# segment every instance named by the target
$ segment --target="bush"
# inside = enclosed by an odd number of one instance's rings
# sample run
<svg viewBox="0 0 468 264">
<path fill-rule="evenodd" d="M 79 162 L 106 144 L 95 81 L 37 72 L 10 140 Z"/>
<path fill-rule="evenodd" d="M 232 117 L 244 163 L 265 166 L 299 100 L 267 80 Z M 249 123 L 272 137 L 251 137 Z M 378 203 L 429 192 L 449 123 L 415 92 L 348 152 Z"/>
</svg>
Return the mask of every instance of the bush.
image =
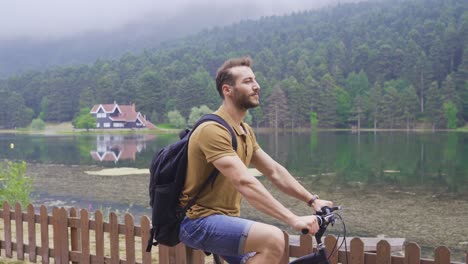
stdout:
<svg viewBox="0 0 468 264">
<path fill-rule="evenodd" d="M 444 115 L 447 121 L 447 128 L 452 129 L 458 128 L 457 127 L 457 117 L 458 111 L 456 106 L 450 101 L 443 103 L 443 105 Z"/>
<path fill-rule="evenodd" d="M 72 122 L 75 128 L 88 130 L 92 128 L 96 128 L 96 124 L 97 122 L 96 118 L 91 115 L 90 113 L 90 109 L 86 108 L 82 108 L 79 113 Z"/>
<path fill-rule="evenodd" d="M 182 115 L 181 115 L 179 111 L 176 110 L 168 112 L 168 117 L 169 123 L 175 127 L 176 128 L 185 128 L 186 126 L 186 122 Z"/>
<path fill-rule="evenodd" d="M 32 179 L 25 175 L 26 169 L 26 163 L 24 162 L 12 163 L 14 162 L 8 162 L 4 163 L 0 163 L 0 209 L 5 201 L 12 205 L 18 202 L 23 206 L 27 206 L 31 200 L 30 196 L 33 188 L 32 183 Z"/>
<path fill-rule="evenodd" d="M 44 130 L 45 128 L 45 124 L 43 120 L 39 118 L 35 118 L 37 119 L 33 119 L 31 123 L 31 129 L 36 130 Z"/>
<path fill-rule="evenodd" d="M 210 109 L 205 105 L 201 105 L 200 107 L 193 107 L 191 110 L 189 117 L 188 125 L 191 126 L 193 126 L 203 115 L 212 113 L 213 111 Z"/>
<path fill-rule="evenodd" d="M 312 129 L 316 129 L 318 125 L 318 120 L 317 113 L 315 112 L 310 112 L 310 117 L 309 115 L 310 120 L 310 124 Z"/>
</svg>

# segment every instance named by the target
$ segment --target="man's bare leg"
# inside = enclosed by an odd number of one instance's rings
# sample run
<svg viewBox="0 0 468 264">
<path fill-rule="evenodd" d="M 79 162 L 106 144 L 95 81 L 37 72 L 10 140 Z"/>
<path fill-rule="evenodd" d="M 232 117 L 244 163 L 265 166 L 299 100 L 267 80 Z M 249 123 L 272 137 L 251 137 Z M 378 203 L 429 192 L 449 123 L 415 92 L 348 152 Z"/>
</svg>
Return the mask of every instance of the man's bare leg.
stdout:
<svg viewBox="0 0 468 264">
<path fill-rule="evenodd" d="M 255 256 L 249 259 L 248 264 L 262 263 L 260 264 L 268 263 L 270 264 L 279 263 L 283 255 L 285 246 L 284 235 L 282 231 L 278 228 L 274 226 L 262 223 L 256 222 L 250 228 L 246 242 L 245 249 L 245 253 L 252 252 L 256 252 Z"/>
</svg>

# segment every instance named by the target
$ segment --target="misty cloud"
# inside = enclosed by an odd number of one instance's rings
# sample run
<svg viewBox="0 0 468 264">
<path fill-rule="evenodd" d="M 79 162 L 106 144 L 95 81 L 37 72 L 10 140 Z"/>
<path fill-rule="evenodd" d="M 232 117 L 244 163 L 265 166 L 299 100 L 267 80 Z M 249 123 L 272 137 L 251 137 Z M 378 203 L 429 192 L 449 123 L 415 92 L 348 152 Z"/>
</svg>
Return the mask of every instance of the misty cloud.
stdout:
<svg viewBox="0 0 468 264">
<path fill-rule="evenodd" d="M 207 17 L 219 10 L 225 13 L 227 19 L 231 13 L 225 11 L 230 7 L 234 8 L 239 7 L 245 8 L 246 19 L 272 15 L 279 15 L 318 7 L 337 2 L 351 2 L 352 0 L 248 0 L 227 1 L 207 0 L 173 0 L 167 1 L 157 0 L 35 0 L 14 0 L 10 1 L 2 1 L 0 5 L 0 39 L 32 38 L 37 39 L 51 39 L 71 36 L 82 33 L 102 31 L 111 31 L 126 25 L 151 20 L 155 23 L 167 21 L 197 6 L 205 7 Z"/>
</svg>

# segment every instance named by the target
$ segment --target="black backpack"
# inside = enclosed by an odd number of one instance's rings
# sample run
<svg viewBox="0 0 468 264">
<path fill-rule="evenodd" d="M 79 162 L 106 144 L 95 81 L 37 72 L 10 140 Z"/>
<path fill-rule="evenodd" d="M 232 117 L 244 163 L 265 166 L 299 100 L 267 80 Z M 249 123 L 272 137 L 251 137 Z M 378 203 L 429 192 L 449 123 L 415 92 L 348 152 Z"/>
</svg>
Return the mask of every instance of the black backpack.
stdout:
<svg viewBox="0 0 468 264">
<path fill-rule="evenodd" d="M 175 246 L 180 242 L 179 235 L 180 225 L 184 217 L 186 212 L 195 202 L 199 195 L 210 183 L 214 183 L 219 171 L 215 168 L 198 192 L 188 203 L 185 207 L 181 207 L 179 203 L 180 196 L 185 183 L 188 157 L 188 144 L 191 133 L 201 124 L 208 121 L 215 121 L 221 124 L 229 130 L 232 137 L 233 150 L 237 150 L 237 142 L 236 137 L 232 129 L 228 123 L 218 115 L 212 114 L 208 114 L 199 119 L 191 131 L 187 129 L 179 133 L 180 140 L 162 149 L 154 156 L 150 166 L 150 183 L 149 187 L 150 203 L 152 210 L 152 225 L 151 232 L 146 251 L 150 252 L 152 246 L 160 244 L 168 246 Z"/>
</svg>

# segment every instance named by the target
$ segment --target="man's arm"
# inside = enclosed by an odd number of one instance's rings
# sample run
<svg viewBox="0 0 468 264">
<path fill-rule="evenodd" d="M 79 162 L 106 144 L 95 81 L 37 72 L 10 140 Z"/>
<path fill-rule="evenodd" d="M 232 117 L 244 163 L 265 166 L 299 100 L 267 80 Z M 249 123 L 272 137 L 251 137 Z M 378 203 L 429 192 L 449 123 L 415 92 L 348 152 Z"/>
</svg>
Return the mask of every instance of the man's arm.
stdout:
<svg viewBox="0 0 468 264">
<path fill-rule="evenodd" d="M 274 185 L 278 187 L 281 191 L 306 203 L 308 203 L 314 196 L 300 184 L 284 167 L 274 160 L 265 152 L 261 149 L 254 152 L 252 159 L 252 163 L 262 174 L 270 179 Z M 317 198 L 312 205 L 315 211 L 319 211 L 323 206 L 327 206 L 332 207 L 332 202 L 318 199 Z"/>
<path fill-rule="evenodd" d="M 286 223 L 299 231 L 304 228 L 308 228 L 312 234 L 318 230 L 318 225 L 315 216 L 306 216 L 300 217 L 294 214 L 271 195 L 265 187 L 253 176 L 249 173 L 247 167 L 242 162 L 237 155 L 232 156 L 225 156 L 213 161 L 214 166 L 226 177 L 250 204 L 258 210 L 262 212 L 278 219 Z"/>
</svg>

